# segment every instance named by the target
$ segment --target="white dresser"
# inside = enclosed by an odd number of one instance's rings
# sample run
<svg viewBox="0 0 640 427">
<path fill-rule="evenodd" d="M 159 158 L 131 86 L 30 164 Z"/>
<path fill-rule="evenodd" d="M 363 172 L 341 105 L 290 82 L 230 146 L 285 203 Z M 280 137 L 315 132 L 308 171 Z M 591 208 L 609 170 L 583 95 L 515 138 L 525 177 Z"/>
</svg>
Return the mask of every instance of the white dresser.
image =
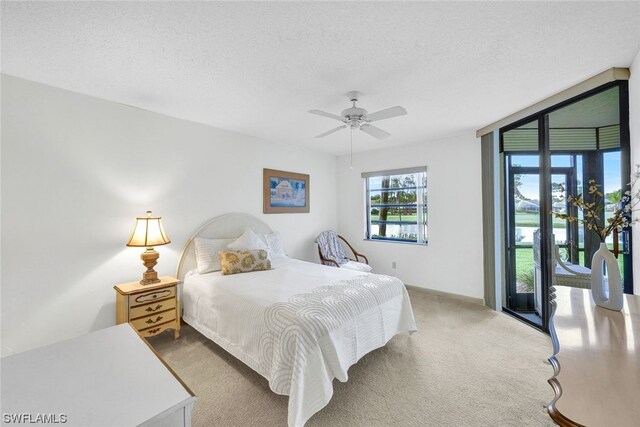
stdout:
<svg viewBox="0 0 640 427">
<path fill-rule="evenodd" d="M 69 426 L 191 426 L 191 410 L 197 398 L 135 330 L 127 323 L 98 331 L 70 340 L 3 358 L 1 362 L 2 374 L 1 397 L 3 423 L 17 424 L 17 419 L 12 417 L 23 417 L 23 423 L 28 424 L 39 417 L 47 417 Z"/>
</svg>

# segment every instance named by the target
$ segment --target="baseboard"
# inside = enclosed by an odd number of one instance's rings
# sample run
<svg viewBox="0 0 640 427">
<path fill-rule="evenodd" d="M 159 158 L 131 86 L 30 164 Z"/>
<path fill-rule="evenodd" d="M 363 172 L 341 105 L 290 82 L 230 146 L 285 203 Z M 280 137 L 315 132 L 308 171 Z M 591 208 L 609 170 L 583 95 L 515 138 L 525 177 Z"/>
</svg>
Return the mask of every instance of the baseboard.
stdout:
<svg viewBox="0 0 640 427">
<path fill-rule="evenodd" d="M 0 357 L 4 357 L 9 356 L 15 354 L 15 351 L 9 347 L 2 345 L 0 348 L 1 349 L 0 356 Z"/>
<path fill-rule="evenodd" d="M 421 287 L 410 285 L 405 284 L 406 288 L 420 292 L 428 293 L 428 294 L 447 297 L 449 298 L 456 299 L 475 304 L 484 305 L 484 298 L 478 298 L 442 291 Z"/>
</svg>

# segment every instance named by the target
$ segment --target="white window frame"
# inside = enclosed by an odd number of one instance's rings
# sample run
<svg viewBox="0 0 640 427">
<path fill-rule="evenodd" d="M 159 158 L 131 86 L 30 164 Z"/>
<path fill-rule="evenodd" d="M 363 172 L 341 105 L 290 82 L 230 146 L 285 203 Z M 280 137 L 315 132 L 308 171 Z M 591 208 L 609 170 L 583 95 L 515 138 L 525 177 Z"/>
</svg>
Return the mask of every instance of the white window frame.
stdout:
<svg viewBox="0 0 640 427">
<path fill-rule="evenodd" d="M 413 244 L 424 245 L 428 245 L 428 226 L 424 219 L 425 207 L 428 213 L 427 200 L 427 170 L 426 166 L 419 167 L 370 172 L 365 172 L 361 175 L 364 180 L 365 186 L 365 220 L 366 224 L 365 231 L 365 240 L 380 242 Z M 370 178 L 387 176 L 404 175 L 408 174 L 421 174 L 417 177 L 416 192 L 416 214 L 417 236 L 416 240 L 409 240 L 389 238 L 376 238 L 372 236 L 371 229 L 371 209 Z M 425 186 L 420 185 L 422 177 L 424 173 Z M 420 226 L 425 222 L 425 227 Z"/>
</svg>

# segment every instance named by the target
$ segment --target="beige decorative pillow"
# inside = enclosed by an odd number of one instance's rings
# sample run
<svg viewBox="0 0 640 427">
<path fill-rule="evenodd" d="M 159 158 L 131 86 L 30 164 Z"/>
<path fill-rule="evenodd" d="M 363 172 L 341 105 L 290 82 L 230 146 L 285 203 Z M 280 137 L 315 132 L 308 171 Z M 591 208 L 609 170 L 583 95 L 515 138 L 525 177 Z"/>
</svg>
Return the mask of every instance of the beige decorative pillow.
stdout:
<svg viewBox="0 0 640 427">
<path fill-rule="evenodd" d="M 223 251 L 219 252 L 222 274 L 227 275 L 254 271 L 269 270 L 272 268 L 271 262 L 268 251 L 263 249 L 257 249 L 259 250 L 237 251 Z"/>
</svg>

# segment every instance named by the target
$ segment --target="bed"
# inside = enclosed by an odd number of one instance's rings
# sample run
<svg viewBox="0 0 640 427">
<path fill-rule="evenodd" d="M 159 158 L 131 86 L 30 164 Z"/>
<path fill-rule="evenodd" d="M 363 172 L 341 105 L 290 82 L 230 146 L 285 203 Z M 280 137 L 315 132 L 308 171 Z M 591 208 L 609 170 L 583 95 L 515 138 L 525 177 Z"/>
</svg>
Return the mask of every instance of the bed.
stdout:
<svg viewBox="0 0 640 427">
<path fill-rule="evenodd" d="M 234 239 L 248 229 L 268 235 L 273 230 L 257 218 L 243 214 L 228 214 L 210 220 L 197 230 L 188 241 L 178 263 L 177 275 L 183 282 L 182 298 L 183 320 L 268 380 L 270 388 L 275 393 L 289 396 L 288 411 L 288 426 L 293 427 L 303 426 L 307 420 L 329 402 L 333 393 L 333 378 L 346 382 L 348 369 L 366 354 L 385 345 L 394 335 L 403 332 L 413 333 L 417 330 L 409 298 L 403 283 L 397 278 L 330 267 L 282 256 L 272 258 L 272 270 L 226 275 L 218 271 L 199 275 L 196 270 L 194 238 Z"/>
</svg>

